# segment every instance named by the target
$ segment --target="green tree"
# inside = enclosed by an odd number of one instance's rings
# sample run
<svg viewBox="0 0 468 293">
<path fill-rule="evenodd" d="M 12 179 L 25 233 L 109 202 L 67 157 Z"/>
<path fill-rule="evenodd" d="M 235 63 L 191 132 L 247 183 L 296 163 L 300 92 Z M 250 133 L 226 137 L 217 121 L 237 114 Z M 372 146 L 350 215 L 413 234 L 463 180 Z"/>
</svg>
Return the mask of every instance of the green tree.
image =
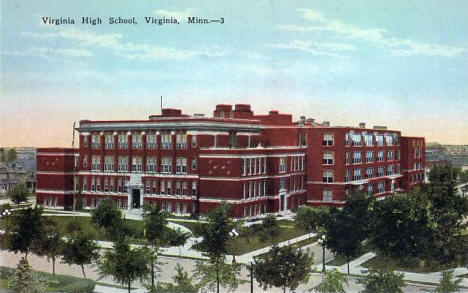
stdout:
<svg viewBox="0 0 468 293">
<path fill-rule="evenodd" d="M 35 242 L 34 247 L 34 251 L 37 255 L 42 256 L 46 256 L 48 261 L 52 260 L 52 267 L 53 275 L 55 275 L 55 265 L 56 259 L 62 255 L 65 243 L 63 239 L 63 235 L 57 227 L 55 222 L 52 222 L 46 225 L 45 233 L 39 238 Z"/>
<path fill-rule="evenodd" d="M 325 293 L 343 293 L 347 292 L 344 289 L 344 284 L 348 285 L 348 283 L 347 278 L 345 274 L 341 273 L 336 269 L 332 269 L 334 270 L 329 271 L 325 274 L 323 282 L 319 284 L 317 288 L 318 292 Z"/>
<path fill-rule="evenodd" d="M 454 271 L 452 270 L 444 270 L 443 272 L 442 270 L 441 280 L 440 278 L 439 286 L 436 287 L 435 292 L 440 293 L 452 293 L 457 292 L 461 289 L 459 285 L 462 280 L 461 278 L 455 278 L 454 275 Z"/>
<path fill-rule="evenodd" d="M 307 206 L 303 206 L 298 209 L 295 220 L 296 227 L 305 231 L 310 234 L 311 233 L 321 231 L 325 231 L 327 227 L 329 212 L 330 214 L 330 210 L 327 206 L 313 207 Z"/>
<path fill-rule="evenodd" d="M 172 246 L 177 246 L 179 250 L 179 257 L 180 259 L 181 252 L 180 247 L 186 244 L 187 240 L 190 238 L 191 234 L 187 232 L 182 231 L 179 227 L 177 230 L 171 230 L 170 236 L 169 239 L 169 244 Z"/>
<path fill-rule="evenodd" d="M 402 293 L 404 285 L 404 274 L 385 269 L 379 269 L 368 272 L 369 273 L 357 282 L 364 285 L 364 289 L 361 293 Z"/>
<path fill-rule="evenodd" d="M 275 215 L 268 215 L 262 222 L 260 229 L 259 234 L 261 241 L 266 242 L 270 241 L 274 244 L 276 244 L 276 239 L 280 234 L 280 228 L 277 219 Z"/>
<path fill-rule="evenodd" d="M 0 162 L 6 162 L 7 160 L 7 158 L 6 153 L 4 148 L 0 148 Z"/>
<path fill-rule="evenodd" d="M 254 269 L 253 273 L 257 281 L 263 288 L 265 290 L 270 287 L 276 287 L 283 288 L 283 292 L 286 292 L 286 288 L 293 290 L 298 287 L 299 284 L 308 282 L 312 269 L 313 257 L 299 249 L 294 248 L 290 246 L 281 247 L 275 246 L 267 253 L 259 256 L 255 261 Z"/>
<path fill-rule="evenodd" d="M 22 257 L 20 260 L 16 268 L 13 273 L 8 280 L 8 287 L 12 292 L 17 293 L 36 293 L 43 292 L 44 287 L 32 270 L 26 258 Z"/>
<path fill-rule="evenodd" d="M 17 154 L 15 149 L 13 148 L 12 148 L 8 150 L 7 157 L 8 162 L 11 162 L 17 159 Z"/>
<path fill-rule="evenodd" d="M 144 250 L 144 248 L 131 248 L 130 245 L 125 237 L 119 237 L 114 243 L 113 249 L 105 252 L 102 258 L 98 263 L 99 270 L 102 277 L 107 276 L 112 276 L 114 280 L 127 285 L 128 291 L 130 293 L 131 291 L 131 284 L 136 280 L 144 280 L 149 272 L 148 267 L 147 254 Z"/>
<path fill-rule="evenodd" d="M 197 285 L 194 284 L 194 281 L 183 268 L 180 264 L 176 264 L 176 275 L 172 277 L 174 284 L 170 283 L 159 283 L 155 290 L 149 292 L 160 293 L 165 293 L 163 292 L 172 293 L 176 292 L 181 293 L 197 293 L 199 289 Z"/>
<path fill-rule="evenodd" d="M 99 228 L 104 228 L 106 233 L 106 238 L 109 238 L 109 235 L 115 237 L 117 234 L 122 224 L 122 212 L 118 206 L 114 202 L 111 198 L 105 198 L 99 202 L 98 206 L 91 212 L 91 219 L 94 224 Z"/>
<path fill-rule="evenodd" d="M 216 284 L 216 292 L 219 292 L 219 286 L 222 285 L 237 286 L 238 282 L 236 279 L 238 272 L 236 264 L 230 265 L 225 264 L 225 256 L 227 252 L 227 247 L 230 237 L 229 232 L 234 228 L 234 224 L 229 216 L 229 206 L 224 202 L 223 202 L 208 214 L 206 223 L 202 224 L 201 232 L 203 239 L 200 244 L 202 249 L 209 258 L 208 263 L 202 262 L 197 263 L 198 272 L 202 275 L 202 287 L 211 285 L 212 278 L 214 273 Z"/>
<path fill-rule="evenodd" d="M 70 237 L 66 241 L 64 246 L 63 255 L 63 261 L 70 265 L 75 264 L 81 266 L 82 272 L 84 277 L 87 278 L 84 270 L 84 266 L 93 263 L 98 257 L 98 247 L 89 234 L 80 231 L 75 233 Z"/>
<path fill-rule="evenodd" d="M 197 261 L 194 277 L 199 280 L 198 286 L 208 292 L 215 292 L 219 293 L 220 286 L 226 288 L 230 291 L 234 291 L 243 282 L 239 279 L 240 275 L 241 265 L 237 263 L 227 264 L 225 255 L 222 254 L 218 256 L 212 255 L 208 261 Z"/>
<path fill-rule="evenodd" d="M 17 211 L 11 215 L 11 221 L 9 229 L 9 233 L 3 234 L 3 241 L 6 249 L 10 251 L 24 253 L 26 258 L 29 252 L 33 247 L 34 243 L 37 239 L 41 238 L 44 233 L 44 222 L 42 216 L 42 208 L 29 208 L 31 207 Z"/>
<path fill-rule="evenodd" d="M 18 207 L 21 202 L 26 202 L 29 194 L 29 190 L 27 188 L 25 184 L 20 183 L 7 192 L 7 195 L 10 199 L 11 197 L 12 202 L 18 205 Z"/>
</svg>

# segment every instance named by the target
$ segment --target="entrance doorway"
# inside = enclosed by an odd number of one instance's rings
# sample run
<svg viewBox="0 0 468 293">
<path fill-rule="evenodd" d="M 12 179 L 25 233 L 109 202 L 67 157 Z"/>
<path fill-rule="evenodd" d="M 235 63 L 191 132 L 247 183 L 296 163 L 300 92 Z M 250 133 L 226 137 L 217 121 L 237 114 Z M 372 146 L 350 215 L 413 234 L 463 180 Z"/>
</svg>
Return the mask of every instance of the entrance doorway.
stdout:
<svg viewBox="0 0 468 293">
<path fill-rule="evenodd" d="M 140 208 L 140 189 L 133 189 L 132 192 L 132 207 L 135 208 Z"/>
<path fill-rule="evenodd" d="M 286 209 L 285 202 L 285 196 L 283 193 L 280 197 L 280 211 L 284 211 Z"/>
</svg>

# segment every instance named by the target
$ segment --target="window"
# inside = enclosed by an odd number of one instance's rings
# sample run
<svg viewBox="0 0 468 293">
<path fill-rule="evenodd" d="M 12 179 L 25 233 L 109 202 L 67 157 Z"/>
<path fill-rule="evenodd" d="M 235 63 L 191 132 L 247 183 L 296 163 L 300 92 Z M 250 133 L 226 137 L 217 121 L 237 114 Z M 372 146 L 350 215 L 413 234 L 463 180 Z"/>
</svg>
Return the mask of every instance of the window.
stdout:
<svg viewBox="0 0 468 293">
<path fill-rule="evenodd" d="M 400 164 L 395 165 L 397 166 L 396 169 L 396 173 L 399 174 L 400 174 L 401 170 L 401 168 Z"/>
<path fill-rule="evenodd" d="M 158 170 L 156 170 L 157 162 L 157 158 L 154 156 L 148 156 L 146 160 L 146 171 L 149 172 L 154 173 Z"/>
<path fill-rule="evenodd" d="M 101 178 L 99 177 L 96 178 L 96 184 L 97 182 L 96 187 L 96 191 L 100 191 L 101 189 Z"/>
<path fill-rule="evenodd" d="M 262 160 L 264 161 L 263 164 L 263 174 L 266 174 L 267 163 L 267 159 L 265 158 Z"/>
<path fill-rule="evenodd" d="M 298 136 L 298 145 L 301 146 L 307 146 L 307 134 L 305 133 L 299 133 Z"/>
<path fill-rule="evenodd" d="M 386 135 L 385 138 L 387 146 L 393 146 L 394 144 L 393 136 L 391 135 Z"/>
<path fill-rule="evenodd" d="M 141 149 L 142 147 L 142 141 L 141 137 L 142 138 L 141 134 L 133 134 L 132 137 L 132 148 L 135 149 Z"/>
<path fill-rule="evenodd" d="M 172 148 L 171 135 L 170 133 L 166 133 L 161 135 L 161 143 L 162 149 L 170 149 Z"/>
<path fill-rule="evenodd" d="M 394 158 L 394 152 L 391 150 L 387 152 L 387 159 L 388 161 L 392 161 Z"/>
<path fill-rule="evenodd" d="M 114 179 L 112 176 L 110 179 L 110 183 L 109 190 L 110 192 L 114 192 Z"/>
<path fill-rule="evenodd" d="M 95 177 L 92 177 L 91 180 L 91 190 L 92 192 L 96 191 L 96 181 Z"/>
<path fill-rule="evenodd" d="M 176 134 L 176 148 L 179 149 L 187 149 L 187 138 L 186 134 L 184 134 L 178 133 L 180 134 Z"/>
<path fill-rule="evenodd" d="M 164 195 L 166 190 L 165 187 L 165 182 L 166 181 L 162 180 L 160 182 L 160 194 L 163 195 Z"/>
<path fill-rule="evenodd" d="M 83 142 L 82 143 L 83 147 L 87 147 L 88 145 L 88 136 L 83 136 Z"/>
<path fill-rule="evenodd" d="M 145 182 L 145 192 L 146 194 L 150 194 L 151 188 L 151 181 L 148 179 L 146 179 Z"/>
<path fill-rule="evenodd" d="M 365 134 L 364 139 L 365 137 L 365 143 L 367 147 L 369 147 L 373 146 L 373 135 L 371 134 Z"/>
<path fill-rule="evenodd" d="M 350 162 L 350 152 L 346 152 L 345 155 L 345 164 L 349 164 Z"/>
<path fill-rule="evenodd" d="M 375 137 L 377 146 L 383 146 L 384 144 L 384 139 L 383 135 L 376 135 Z"/>
<path fill-rule="evenodd" d="M 104 159 L 104 171 L 106 172 L 110 172 L 114 171 L 114 157 L 112 156 L 105 156 Z"/>
<path fill-rule="evenodd" d="M 135 172 L 141 172 L 142 170 L 142 157 L 133 157 L 132 160 L 132 171 Z"/>
<path fill-rule="evenodd" d="M 334 144 L 334 139 L 333 134 L 324 134 L 323 139 L 322 145 L 325 146 L 333 146 Z"/>
<path fill-rule="evenodd" d="M 166 192 L 167 190 L 167 195 L 172 195 L 172 181 L 167 181 L 167 187 Z"/>
<path fill-rule="evenodd" d="M 100 156 L 92 156 L 91 172 L 92 171 L 100 171 Z"/>
<path fill-rule="evenodd" d="M 266 180 L 264 180 L 263 183 L 263 196 L 266 196 Z"/>
<path fill-rule="evenodd" d="M 279 172 L 282 173 L 286 172 L 286 157 L 280 157 L 279 160 Z"/>
<path fill-rule="evenodd" d="M 246 191 L 247 185 L 245 181 L 243 184 L 243 199 L 246 199 Z"/>
<path fill-rule="evenodd" d="M 332 190 L 326 189 L 324 189 L 322 193 L 322 201 L 325 202 L 332 202 L 333 198 L 333 194 Z"/>
<path fill-rule="evenodd" d="M 372 168 L 367 168 L 366 173 L 366 178 L 368 179 L 373 178 L 373 168 L 371 167 Z"/>
<path fill-rule="evenodd" d="M 157 193 L 157 180 L 153 180 L 152 183 L 152 193 L 155 194 Z"/>
<path fill-rule="evenodd" d="M 354 152 L 353 155 L 353 164 L 358 164 L 362 163 L 362 159 L 361 152 Z"/>
<path fill-rule="evenodd" d="M 176 173 L 181 174 L 186 174 L 187 172 L 187 159 L 182 157 L 180 157 L 176 159 Z"/>
<path fill-rule="evenodd" d="M 161 173 L 171 173 L 172 171 L 172 158 L 170 157 L 163 157 L 161 163 Z"/>
<path fill-rule="evenodd" d="M 381 193 L 385 191 L 385 182 L 379 182 L 378 185 L 378 193 Z"/>
<path fill-rule="evenodd" d="M 114 147 L 114 139 L 113 134 L 106 134 L 105 137 L 105 148 L 108 149 L 113 149 Z"/>
<path fill-rule="evenodd" d="M 373 151 L 366 151 L 366 163 L 369 163 L 373 162 Z"/>
<path fill-rule="evenodd" d="M 282 190 L 286 189 L 286 179 L 284 178 L 280 178 L 280 190 L 284 189 Z"/>
<path fill-rule="evenodd" d="M 334 163 L 334 153 L 332 152 L 325 152 L 323 155 L 323 164 L 326 165 L 333 165 Z"/>
<path fill-rule="evenodd" d="M 350 180 L 350 170 L 348 169 L 346 169 L 345 174 L 345 182 L 349 182 Z"/>
<path fill-rule="evenodd" d="M 322 181 L 324 182 L 331 183 L 334 181 L 334 174 L 332 170 L 327 170 L 329 171 L 323 171 Z"/>
<path fill-rule="evenodd" d="M 384 151 L 379 151 L 378 154 L 378 162 L 383 162 L 384 160 Z"/>
<path fill-rule="evenodd" d="M 191 168 L 192 170 L 196 170 L 197 168 L 197 160 L 196 158 L 192 158 L 191 163 Z"/>
<path fill-rule="evenodd" d="M 373 184 L 368 184 L 367 187 L 367 194 L 371 196 L 372 195 L 374 194 L 373 188 Z"/>
<path fill-rule="evenodd" d="M 118 137 L 118 145 L 119 149 L 127 149 L 128 147 L 128 139 L 127 134 L 119 134 Z"/>
<path fill-rule="evenodd" d="M 87 167 L 88 163 L 88 159 L 87 155 L 84 155 L 83 160 L 83 167 Z"/>
<path fill-rule="evenodd" d="M 394 173 L 394 167 L 393 165 L 389 165 L 387 168 L 387 175 L 393 175 Z"/>
<path fill-rule="evenodd" d="M 128 157 L 124 156 L 125 157 L 119 156 L 118 161 L 118 171 L 123 172 L 129 171 L 128 170 Z"/>
<path fill-rule="evenodd" d="M 197 145 L 197 137 L 196 135 L 192 135 L 191 138 L 191 144 L 192 148 L 195 148 Z"/>
<path fill-rule="evenodd" d="M 156 139 L 156 135 L 151 133 L 146 135 L 146 145 L 147 149 L 152 150 L 156 149 L 157 143 Z"/>
<path fill-rule="evenodd" d="M 362 136 L 359 134 L 351 134 L 352 147 L 353 146 L 362 146 Z"/>
<path fill-rule="evenodd" d="M 182 195 L 185 196 L 187 195 L 187 184 L 184 180 L 184 182 L 182 182 Z"/>
<path fill-rule="evenodd" d="M 377 177 L 381 177 L 384 176 L 384 168 L 383 166 L 379 166 L 377 170 Z"/>
<path fill-rule="evenodd" d="M 82 184 L 82 189 L 83 191 L 87 191 L 87 178 L 85 177 L 83 177 Z"/>
<path fill-rule="evenodd" d="M 176 184 L 175 195 L 180 196 L 181 194 L 181 183 L 180 181 L 176 181 Z"/>
<path fill-rule="evenodd" d="M 118 185 L 117 187 L 118 193 L 122 193 L 122 189 L 123 191 L 122 186 L 122 180 L 120 177 L 118 180 Z"/>
<path fill-rule="evenodd" d="M 396 157 L 396 160 L 400 160 L 400 152 L 398 149 L 395 153 Z"/>
<path fill-rule="evenodd" d="M 242 163 L 241 170 L 241 174 L 245 176 L 246 175 L 247 165 L 247 160 L 248 159 L 244 158 Z"/>
<path fill-rule="evenodd" d="M 353 181 L 358 181 L 362 179 L 361 169 L 355 169 L 353 172 Z"/>
<path fill-rule="evenodd" d="M 104 178 L 104 192 L 108 192 L 108 178 Z"/>
<path fill-rule="evenodd" d="M 93 149 L 97 149 L 100 148 L 100 135 L 98 134 L 93 134 L 91 138 L 92 138 L 92 142 L 91 145 Z"/>
<path fill-rule="evenodd" d="M 237 136 L 236 132 L 229 132 L 229 148 L 233 148 L 237 147 Z"/>
<path fill-rule="evenodd" d="M 196 196 L 197 194 L 197 183 L 196 181 L 192 181 L 192 196 Z"/>
</svg>

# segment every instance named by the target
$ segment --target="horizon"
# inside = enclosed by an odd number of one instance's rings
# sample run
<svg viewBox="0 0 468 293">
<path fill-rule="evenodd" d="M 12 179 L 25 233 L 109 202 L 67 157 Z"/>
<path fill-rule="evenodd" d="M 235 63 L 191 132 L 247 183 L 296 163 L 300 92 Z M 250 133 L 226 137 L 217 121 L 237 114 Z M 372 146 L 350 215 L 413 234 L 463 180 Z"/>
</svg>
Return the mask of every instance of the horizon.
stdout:
<svg viewBox="0 0 468 293">
<path fill-rule="evenodd" d="M 0 147 L 71 147 L 73 122 L 81 120 L 141 120 L 159 112 L 161 94 L 166 108 L 177 108 L 188 114 L 198 113 L 211 114 L 216 104 L 250 103 L 256 115 L 276 109 L 285 114 L 292 114 L 295 122 L 302 116 L 315 118 L 317 122 L 330 121 L 332 125 L 357 126 L 360 121 L 370 125 L 384 125 L 407 136 L 425 137 L 426 142 L 435 142 L 445 145 L 468 145 L 468 69 L 468 43 L 465 38 L 468 33 L 468 20 L 464 13 L 468 8 L 467 1 L 396 1 L 388 4 L 371 1 L 292 1 L 287 3 L 266 1 L 229 3 L 191 2 L 163 3 L 148 1 L 122 2 L 116 5 L 109 1 L 56 2 L 44 1 L 1 1 L 1 68 Z M 223 24 L 182 24 L 188 16 L 225 19 Z M 108 17 L 136 17 L 138 25 L 113 25 L 106 23 Z M 144 17 L 176 18 L 182 23 L 157 25 L 144 23 Z M 42 17 L 73 18 L 78 23 L 55 25 L 44 23 Z M 104 23 L 96 26 L 79 23 L 82 17 L 100 17 Z"/>
</svg>

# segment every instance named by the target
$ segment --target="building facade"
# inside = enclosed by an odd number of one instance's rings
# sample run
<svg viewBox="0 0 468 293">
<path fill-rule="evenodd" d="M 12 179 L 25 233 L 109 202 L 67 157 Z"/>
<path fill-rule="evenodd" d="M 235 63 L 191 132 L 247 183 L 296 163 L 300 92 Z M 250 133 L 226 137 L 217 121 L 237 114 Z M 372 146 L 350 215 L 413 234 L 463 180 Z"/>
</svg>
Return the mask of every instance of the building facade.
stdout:
<svg viewBox="0 0 468 293">
<path fill-rule="evenodd" d="M 249 105 L 217 105 L 212 118 L 201 115 L 188 116 L 177 109 L 163 109 L 161 115 L 151 115 L 148 120 L 116 121 L 98 121 L 82 120 L 77 130 L 79 134 L 79 148 L 75 150 L 67 149 L 38 149 L 38 185 L 37 200 L 39 204 L 55 203 L 69 208 L 73 203 L 73 196 L 83 197 L 85 206 L 91 208 L 96 206 L 101 198 L 112 197 L 123 209 L 140 208 L 145 201 L 177 214 L 206 213 L 224 200 L 232 206 L 233 215 L 237 217 L 254 217 L 261 214 L 291 210 L 303 205 L 342 205 L 347 194 L 359 188 L 374 196 L 380 197 L 411 188 L 424 181 L 424 138 L 401 137 L 400 132 L 388 130 L 384 127 L 367 128 L 362 124 L 358 127 L 331 127 L 329 122 L 317 123 L 312 119 L 292 120 L 292 115 L 271 111 L 266 115 L 254 115 Z M 54 166 L 49 159 L 59 159 Z"/>
</svg>

